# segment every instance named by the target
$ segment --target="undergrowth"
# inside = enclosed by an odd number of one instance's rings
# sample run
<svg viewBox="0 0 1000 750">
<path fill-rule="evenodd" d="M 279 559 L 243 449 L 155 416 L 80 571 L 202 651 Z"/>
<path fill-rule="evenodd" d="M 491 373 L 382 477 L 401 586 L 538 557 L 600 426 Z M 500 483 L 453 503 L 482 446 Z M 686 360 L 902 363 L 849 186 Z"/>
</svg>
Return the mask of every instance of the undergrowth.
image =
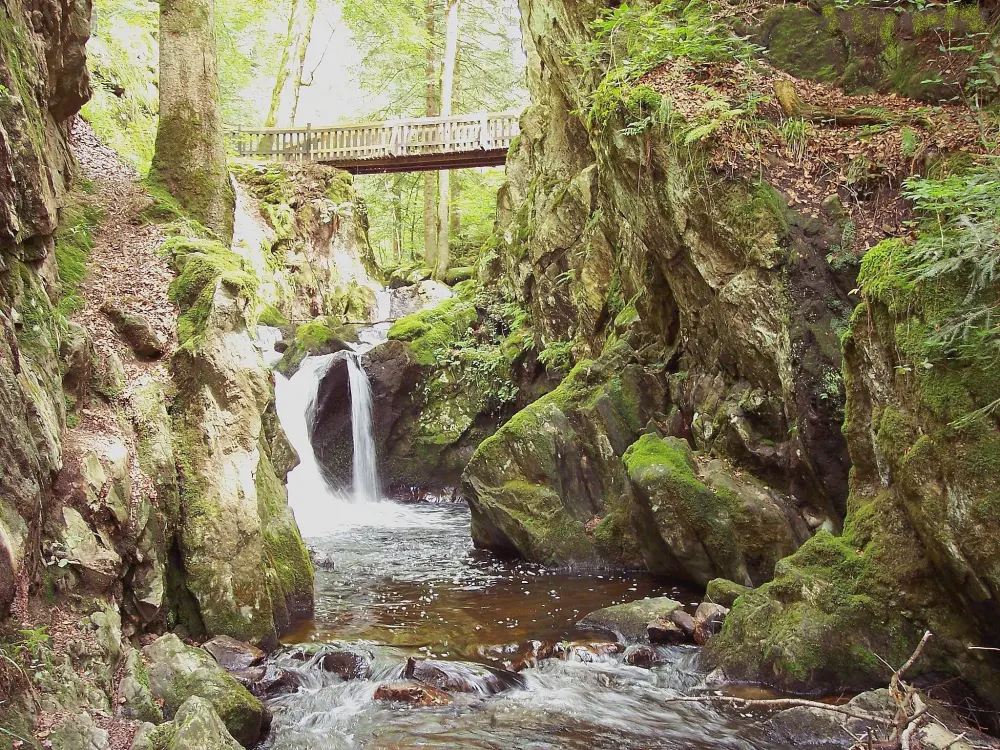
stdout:
<svg viewBox="0 0 1000 750">
<path fill-rule="evenodd" d="M 575 58 L 593 89 L 587 98 L 585 115 L 590 127 L 600 127 L 606 125 L 622 103 L 649 104 L 636 98 L 632 91 L 641 77 L 671 59 L 684 58 L 695 66 L 735 60 L 750 61 L 759 53 L 756 46 L 734 35 L 729 27 L 712 16 L 712 4 L 704 0 L 664 0 L 652 6 L 624 3 L 617 8 L 605 10 L 592 24 L 593 40 L 575 49 Z M 647 106 L 646 116 L 665 121 L 669 114 Z"/>
</svg>

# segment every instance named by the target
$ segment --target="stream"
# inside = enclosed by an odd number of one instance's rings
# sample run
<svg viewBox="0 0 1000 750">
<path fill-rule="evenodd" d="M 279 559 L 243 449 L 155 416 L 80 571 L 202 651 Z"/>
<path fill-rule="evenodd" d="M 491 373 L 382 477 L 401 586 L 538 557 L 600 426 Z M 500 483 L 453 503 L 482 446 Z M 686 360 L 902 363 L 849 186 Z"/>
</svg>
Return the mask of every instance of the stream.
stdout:
<svg viewBox="0 0 1000 750">
<path fill-rule="evenodd" d="M 667 703 L 665 699 L 702 688 L 705 676 L 698 666 L 699 650 L 692 646 L 657 647 L 661 663 L 650 669 L 627 665 L 612 636 L 575 625 L 589 611 L 650 596 L 670 596 L 688 605 L 697 604 L 696 594 L 644 574 L 559 570 L 502 560 L 471 545 L 469 508 L 463 503 L 442 501 L 404 504 L 378 498 L 375 452 L 369 454 L 370 406 L 363 398 L 369 383 L 354 353 L 308 358 L 290 382 L 277 375 L 277 413 L 303 462 L 288 476 L 289 500 L 317 562 L 315 616 L 282 638 L 287 647 L 274 658 L 274 664 L 294 675 L 297 689 L 268 702 L 274 716 L 268 747 L 277 750 L 334 750 L 362 748 L 619 749 L 674 748 L 782 748 L 768 739 L 752 716 L 701 704 Z M 355 488 L 328 488 L 313 457 L 308 431 L 317 386 L 333 357 L 350 357 L 355 445 L 364 445 L 355 458 Z M 410 657 L 436 659 L 445 673 L 460 680 L 476 670 L 488 679 L 475 681 L 469 692 L 452 692 L 448 705 L 423 706 L 375 699 L 379 685 L 401 679 Z M 364 672 L 349 681 L 321 667 L 323 654 L 332 650 L 363 654 L 367 660 Z M 518 674 L 496 669 L 541 648 L 551 658 L 523 659 Z M 384 331 L 371 331 L 356 349 L 360 353 L 384 340 Z M 489 665 L 500 679 L 476 665 Z"/>
</svg>

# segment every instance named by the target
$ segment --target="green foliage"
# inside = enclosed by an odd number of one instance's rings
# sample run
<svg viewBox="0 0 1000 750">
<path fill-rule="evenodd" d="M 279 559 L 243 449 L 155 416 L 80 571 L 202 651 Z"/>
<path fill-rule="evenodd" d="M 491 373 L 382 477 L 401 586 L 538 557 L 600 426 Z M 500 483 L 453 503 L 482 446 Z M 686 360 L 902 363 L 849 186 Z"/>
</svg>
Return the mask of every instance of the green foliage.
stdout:
<svg viewBox="0 0 1000 750">
<path fill-rule="evenodd" d="M 547 370 L 558 373 L 568 373 L 572 366 L 572 350 L 574 342 L 571 340 L 567 341 L 558 341 L 550 342 L 538 355 L 539 361 L 545 366 Z"/>
<path fill-rule="evenodd" d="M 736 59 L 750 61 L 757 48 L 732 34 L 730 29 L 713 17 L 711 4 L 705 0 L 664 0 L 654 5 L 624 3 L 617 8 L 605 10 L 592 24 L 593 40 L 574 51 L 577 61 L 593 85 L 586 112 L 588 121 L 593 127 L 606 124 L 619 105 L 628 99 L 630 90 L 643 75 L 671 59 L 684 58 L 696 65 L 707 64 Z"/>
<path fill-rule="evenodd" d="M 807 151 L 809 142 L 814 132 L 813 125 L 801 118 L 787 118 L 780 124 L 779 131 L 789 151 L 796 161 L 801 161 Z"/>
<path fill-rule="evenodd" d="M 158 8 L 155 4 L 138 2 L 134 0 L 95 0 L 91 36 L 88 46 L 88 64 L 92 74 L 93 96 L 83 110 L 83 115 L 101 138 L 142 174 L 148 172 L 153 153 L 158 105 L 157 79 L 158 49 L 156 38 L 158 22 Z"/>
<path fill-rule="evenodd" d="M 83 301 L 77 292 L 80 283 L 85 276 L 87 258 L 93 246 L 93 233 L 103 218 L 101 210 L 87 202 L 85 195 L 75 195 L 63 210 L 55 239 L 55 250 L 61 287 L 61 296 L 56 309 L 64 318 L 82 307 Z"/>
</svg>

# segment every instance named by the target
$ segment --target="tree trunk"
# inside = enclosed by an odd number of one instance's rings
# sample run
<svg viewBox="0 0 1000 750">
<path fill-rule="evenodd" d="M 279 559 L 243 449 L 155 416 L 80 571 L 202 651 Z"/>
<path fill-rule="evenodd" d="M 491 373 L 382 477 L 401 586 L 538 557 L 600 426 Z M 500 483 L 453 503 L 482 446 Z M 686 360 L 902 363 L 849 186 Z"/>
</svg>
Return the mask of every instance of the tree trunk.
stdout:
<svg viewBox="0 0 1000 750">
<path fill-rule="evenodd" d="M 312 79 L 307 85 L 303 80 L 307 53 L 311 40 L 314 23 L 317 10 L 317 0 L 306 0 L 307 6 L 307 14 L 303 31 L 299 41 L 298 64 L 293 89 L 293 101 L 290 118 L 291 125 L 294 127 L 300 98 L 301 88 L 312 84 Z"/>
<path fill-rule="evenodd" d="M 396 175 L 393 180 L 391 188 L 393 221 L 393 259 L 398 264 L 402 262 L 403 248 L 403 233 L 404 229 L 403 216 L 403 196 L 402 191 L 403 175 Z"/>
<path fill-rule="evenodd" d="M 291 0 L 291 10 L 288 21 L 287 29 L 277 72 L 269 109 L 265 122 L 265 127 L 272 128 L 276 126 L 278 116 L 280 108 L 282 94 L 289 78 L 293 43 L 295 35 L 295 23 L 299 4 L 299 0 Z"/>
<path fill-rule="evenodd" d="M 226 244 L 232 240 L 235 198 L 227 169 L 217 65 L 214 0 L 160 0 L 159 71 L 159 120 L 151 172 L 152 179 L 161 184 L 196 218 L 215 232 Z"/>
<path fill-rule="evenodd" d="M 437 70 L 437 62 L 435 53 L 436 21 L 436 0 L 426 0 L 426 45 L 425 78 L 426 85 L 425 98 L 425 111 L 427 117 L 437 117 L 439 104 Z M 424 217 L 424 258 L 427 266 L 434 269 L 436 262 L 438 237 L 436 215 L 437 189 L 437 173 L 425 171 L 423 179 Z"/>
<path fill-rule="evenodd" d="M 441 92 L 441 117 L 449 117 L 452 113 L 452 106 L 454 90 L 454 77 L 458 51 L 459 35 L 459 15 L 461 0 L 448 0 L 445 55 L 443 65 Z M 451 226 L 450 207 L 450 172 L 444 169 L 439 175 L 438 206 L 437 222 L 438 226 L 438 242 L 436 262 L 433 268 L 435 279 L 442 279 L 447 272 L 450 262 L 450 230 Z"/>
</svg>

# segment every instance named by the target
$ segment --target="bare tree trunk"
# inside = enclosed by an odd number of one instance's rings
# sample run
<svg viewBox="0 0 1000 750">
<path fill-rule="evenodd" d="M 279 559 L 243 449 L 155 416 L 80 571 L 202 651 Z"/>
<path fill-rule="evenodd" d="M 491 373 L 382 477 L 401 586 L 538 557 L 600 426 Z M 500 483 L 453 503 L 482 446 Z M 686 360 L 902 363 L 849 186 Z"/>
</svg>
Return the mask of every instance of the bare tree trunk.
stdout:
<svg viewBox="0 0 1000 750">
<path fill-rule="evenodd" d="M 425 102 L 426 117 L 437 116 L 439 104 L 437 70 L 437 61 L 435 51 L 437 0 L 426 0 L 426 44 L 425 79 L 426 83 Z M 425 172 L 423 179 L 424 217 L 424 256 L 426 265 L 433 269 L 436 263 L 438 236 L 437 238 L 436 206 L 437 198 L 437 172 Z"/>
<path fill-rule="evenodd" d="M 306 0 L 307 6 L 307 14 L 303 31 L 299 39 L 298 66 L 293 87 L 293 101 L 290 118 L 290 122 L 294 127 L 296 118 L 301 90 L 305 86 L 312 85 L 312 80 L 308 83 L 304 83 L 304 72 L 308 48 L 310 44 L 317 8 L 317 0 Z"/>
<path fill-rule="evenodd" d="M 461 0 L 448 0 L 445 55 L 443 65 L 441 92 L 441 117 L 449 117 L 452 112 L 455 70 L 458 52 L 459 34 L 459 15 Z M 450 173 L 444 169 L 439 176 L 438 205 L 438 242 L 436 262 L 433 268 L 435 279 L 442 279 L 447 272 L 450 262 Z"/>
<path fill-rule="evenodd" d="M 277 72 L 269 109 L 265 122 L 265 127 L 271 128 L 276 126 L 278 116 L 280 108 L 282 94 L 289 78 L 293 43 L 295 35 L 295 23 L 299 4 L 299 0 L 291 0 L 291 10 L 288 21 L 287 29 Z"/>
<path fill-rule="evenodd" d="M 160 0 L 159 73 L 159 118 L 151 175 L 154 180 L 164 186 L 192 215 L 214 231 L 227 243 L 232 240 L 235 198 L 227 169 L 217 65 L 214 0 Z"/>
<path fill-rule="evenodd" d="M 403 233 L 404 229 L 403 216 L 403 195 L 402 191 L 404 175 L 396 175 L 393 180 L 391 187 L 393 222 L 393 258 L 396 263 L 401 263 L 403 251 Z"/>
</svg>

